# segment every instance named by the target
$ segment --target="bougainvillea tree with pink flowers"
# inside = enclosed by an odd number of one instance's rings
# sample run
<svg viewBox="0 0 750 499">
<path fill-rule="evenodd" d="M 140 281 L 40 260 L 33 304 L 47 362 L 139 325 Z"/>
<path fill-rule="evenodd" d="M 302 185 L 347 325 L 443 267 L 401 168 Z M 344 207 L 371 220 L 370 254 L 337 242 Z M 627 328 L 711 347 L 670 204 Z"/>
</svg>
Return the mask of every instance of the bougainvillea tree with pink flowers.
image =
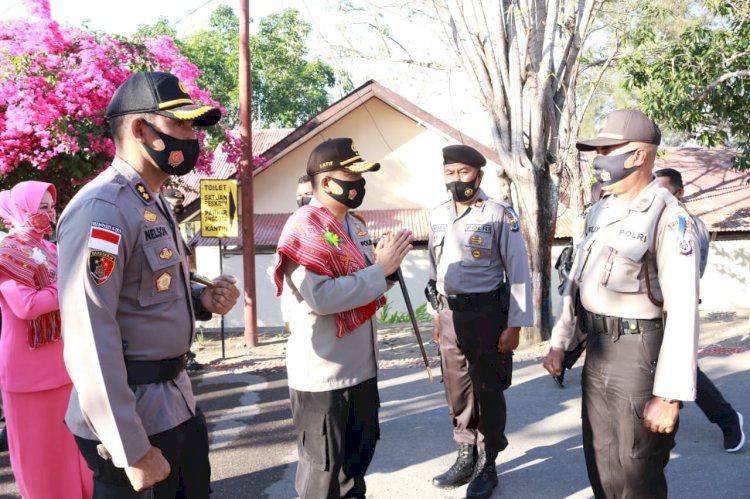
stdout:
<svg viewBox="0 0 750 499">
<path fill-rule="evenodd" d="M 115 89 L 134 72 L 143 70 L 171 72 L 183 81 L 193 99 L 202 103 L 218 106 L 208 89 L 200 89 L 194 84 L 201 72 L 183 56 L 169 37 L 162 36 L 148 39 L 132 40 L 117 36 L 93 33 L 77 28 L 61 26 L 50 17 L 49 0 L 23 0 L 32 18 L 0 22 L 0 188 L 5 189 L 21 180 L 33 178 L 56 183 L 61 203 L 66 202 L 79 187 L 111 161 L 115 149 L 103 113 Z M 199 135 L 204 145 L 222 143 L 232 162 L 238 159 L 239 139 L 220 124 Z M 204 147 L 197 169 L 209 172 L 213 154 L 213 147 Z"/>
</svg>

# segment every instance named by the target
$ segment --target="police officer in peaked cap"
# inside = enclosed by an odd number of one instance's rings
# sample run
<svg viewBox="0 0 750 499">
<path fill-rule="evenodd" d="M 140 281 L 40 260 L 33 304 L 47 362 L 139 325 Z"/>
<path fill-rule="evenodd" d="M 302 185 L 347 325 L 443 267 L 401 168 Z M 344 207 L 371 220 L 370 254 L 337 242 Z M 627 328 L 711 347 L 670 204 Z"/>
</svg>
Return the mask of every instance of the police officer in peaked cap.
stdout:
<svg viewBox="0 0 750 499">
<path fill-rule="evenodd" d="M 658 126 L 643 113 L 632 109 L 622 109 L 609 114 L 603 127 L 595 138 L 577 143 L 578 150 L 595 152 L 593 163 L 594 175 L 607 195 L 591 207 L 586 217 L 584 231 L 564 290 L 561 316 L 552 331 L 550 351 L 544 361 L 544 367 L 555 376 L 561 374 L 563 354 L 575 339 L 574 297 L 579 292 L 587 340 L 586 357 L 582 378 L 583 399 L 582 406 L 583 443 L 589 480 L 596 498 L 667 498 L 667 484 L 664 469 L 675 442 L 681 402 L 695 399 L 696 353 L 699 325 L 698 307 L 699 245 L 693 221 L 680 203 L 655 180 L 652 172 L 661 135 Z"/>
<path fill-rule="evenodd" d="M 74 386 L 65 420 L 94 474 L 94 498 L 141 498 L 137 491 L 148 490 L 150 498 L 201 497 L 209 496 L 208 436 L 205 418 L 196 406 L 189 378 L 185 371 L 185 356 L 194 337 L 194 319 L 207 320 L 213 313 L 226 314 L 240 296 L 232 276 L 219 276 L 210 287 L 191 285 L 187 249 L 161 188 L 169 177 L 187 174 L 195 166 L 200 150 L 194 127 L 207 127 L 219 122 L 220 109 L 194 102 L 181 81 L 170 73 L 144 72 L 133 74 L 116 90 L 106 111 L 117 151 L 111 166 L 78 192 L 65 209 L 58 224 L 59 277 L 61 309 L 65 362 Z"/>
<path fill-rule="evenodd" d="M 520 327 L 533 325 L 530 275 L 527 254 L 518 218 L 511 205 L 490 199 L 480 187 L 486 159 L 480 152 L 470 146 L 459 144 L 443 148 L 443 178 L 451 198 L 432 210 L 429 242 L 430 278 L 426 292 L 435 311 L 435 339 L 439 342 L 445 393 L 458 452 L 457 460 L 447 471 L 433 478 L 432 483 L 439 488 L 454 488 L 469 482 L 466 498 L 488 498 L 498 482 L 495 464 L 496 456 L 509 445 L 505 435 L 506 411 L 504 392 L 511 384 L 513 350 L 518 346 Z"/>
</svg>

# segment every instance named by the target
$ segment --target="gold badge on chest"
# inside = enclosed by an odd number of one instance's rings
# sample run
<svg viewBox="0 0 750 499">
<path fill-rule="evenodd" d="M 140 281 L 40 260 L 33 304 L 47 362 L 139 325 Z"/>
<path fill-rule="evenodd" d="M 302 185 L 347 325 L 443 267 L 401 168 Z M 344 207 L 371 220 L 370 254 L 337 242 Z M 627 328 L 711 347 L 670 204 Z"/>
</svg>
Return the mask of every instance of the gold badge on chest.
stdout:
<svg viewBox="0 0 750 499">
<path fill-rule="evenodd" d="M 165 271 L 156 278 L 155 284 L 157 292 L 161 293 L 166 291 L 170 289 L 172 279 L 172 275 L 168 272 Z"/>
</svg>

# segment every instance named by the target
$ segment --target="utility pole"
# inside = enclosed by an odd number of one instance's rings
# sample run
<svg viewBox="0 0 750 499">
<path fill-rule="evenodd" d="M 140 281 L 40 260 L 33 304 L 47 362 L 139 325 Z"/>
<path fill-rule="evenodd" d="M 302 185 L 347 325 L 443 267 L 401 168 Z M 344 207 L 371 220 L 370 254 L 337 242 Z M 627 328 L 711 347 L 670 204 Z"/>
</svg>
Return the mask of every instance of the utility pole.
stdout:
<svg viewBox="0 0 750 499">
<path fill-rule="evenodd" d="M 254 347 L 258 345 L 257 328 L 257 302 L 255 280 L 255 260 L 253 190 L 252 120 L 251 112 L 252 106 L 252 90 L 249 36 L 249 0 L 240 0 L 239 53 L 240 126 L 241 142 L 240 176 L 242 217 L 241 222 L 242 230 L 244 293 L 244 337 L 247 347 Z"/>
</svg>

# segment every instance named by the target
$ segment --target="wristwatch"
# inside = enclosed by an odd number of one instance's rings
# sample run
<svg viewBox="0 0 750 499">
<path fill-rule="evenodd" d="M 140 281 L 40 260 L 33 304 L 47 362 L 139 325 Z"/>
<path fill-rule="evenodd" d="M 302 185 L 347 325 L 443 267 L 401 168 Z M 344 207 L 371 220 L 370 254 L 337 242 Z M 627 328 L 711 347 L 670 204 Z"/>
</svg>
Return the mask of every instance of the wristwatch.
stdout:
<svg viewBox="0 0 750 499">
<path fill-rule="evenodd" d="M 669 398 L 662 397 L 662 401 L 668 403 L 672 404 L 673 403 L 679 402 L 678 400 Z"/>
</svg>

